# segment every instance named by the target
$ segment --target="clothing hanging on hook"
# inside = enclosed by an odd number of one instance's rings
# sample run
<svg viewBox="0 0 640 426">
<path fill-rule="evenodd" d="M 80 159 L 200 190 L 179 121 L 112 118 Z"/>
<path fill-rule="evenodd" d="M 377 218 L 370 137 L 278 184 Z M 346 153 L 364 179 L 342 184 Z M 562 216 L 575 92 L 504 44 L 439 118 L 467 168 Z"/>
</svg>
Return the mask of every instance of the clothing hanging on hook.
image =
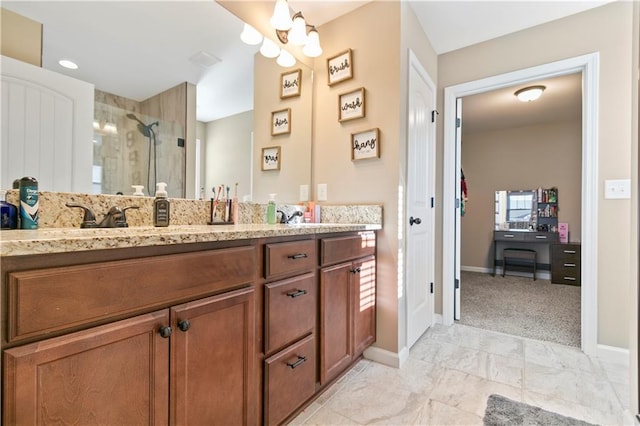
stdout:
<svg viewBox="0 0 640 426">
<path fill-rule="evenodd" d="M 460 181 L 461 189 L 460 211 L 460 216 L 464 216 L 466 211 L 466 204 L 468 200 L 467 187 L 467 185 L 464 173 L 462 169 L 461 170 L 461 183 Z"/>
</svg>

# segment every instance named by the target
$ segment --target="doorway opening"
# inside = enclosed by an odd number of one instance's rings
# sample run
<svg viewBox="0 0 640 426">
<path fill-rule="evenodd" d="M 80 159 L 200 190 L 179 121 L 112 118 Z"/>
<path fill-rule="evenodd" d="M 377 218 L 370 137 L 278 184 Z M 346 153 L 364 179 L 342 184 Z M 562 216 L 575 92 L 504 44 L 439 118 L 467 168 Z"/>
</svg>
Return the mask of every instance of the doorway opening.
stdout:
<svg viewBox="0 0 640 426">
<path fill-rule="evenodd" d="M 443 324 L 453 324 L 456 312 L 455 307 L 459 303 L 460 257 L 460 184 L 461 170 L 460 139 L 456 137 L 456 106 L 460 98 L 501 88 L 528 83 L 542 79 L 577 73 L 582 74 L 582 110 L 581 203 L 581 272 L 582 276 L 581 291 L 581 349 L 588 354 L 595 354 L 597 342 L 597 313 L 596 308 L 597 286 L 597 177 L 598 65 L 599 57 L 597 53 L 593 53 L 487 78 L 445 88 L 444 166 L 443 217 Z M 451 204 L 445 200 L 452 200 Z"/>
<path fill-rule="evenodd" d="M 460 324 L 572 346 L 580 347 L 580 269 L 579 255 L 581 232 L 582 80 L 582 73 L 574 73 L 507 87 L 462 98 L 461 153 L 462 179 L 468 189 L 460 214 Z M 532 86 L 543 87 L 544 91 L 539 100 L 521 103 L 514 94 L 519 90 Z M 569 249 L 576 251 L 572 259 L 562 254 Z M 561 272 L 560 259 L 567 267 Z M 560 239 L 559 227 L 566 238 Z"/>
</svg>

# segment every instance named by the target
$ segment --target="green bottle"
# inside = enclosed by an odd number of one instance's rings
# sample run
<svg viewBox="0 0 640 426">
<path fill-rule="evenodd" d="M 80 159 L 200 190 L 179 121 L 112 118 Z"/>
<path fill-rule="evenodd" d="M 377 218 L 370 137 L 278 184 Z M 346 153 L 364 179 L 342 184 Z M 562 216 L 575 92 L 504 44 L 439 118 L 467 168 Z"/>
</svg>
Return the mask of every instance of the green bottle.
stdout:
<svg viewBox="0 0 640 426">
<path fill-rule="evenodd" d="M 267 207 L 267 223 L 270 224 L 275 224 L 277 223 L 276 218 L 276 204 L 275 199 L 276 193 L 271 193 L 273 194 L 269 194 L 269 199 Z"/>
</svg>

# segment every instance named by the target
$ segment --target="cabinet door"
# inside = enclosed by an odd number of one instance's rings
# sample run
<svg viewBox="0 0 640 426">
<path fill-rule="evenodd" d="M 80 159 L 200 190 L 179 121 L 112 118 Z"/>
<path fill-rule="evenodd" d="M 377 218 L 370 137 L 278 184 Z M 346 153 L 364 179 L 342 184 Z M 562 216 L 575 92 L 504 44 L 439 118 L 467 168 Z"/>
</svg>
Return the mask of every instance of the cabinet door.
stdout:
<svg viewBox="0 0 640 426">
<path fill-rule="evenodd" d="M 349 262 L 330 267 L 321 269 L 320 276 L 320 383 L 324 384 L 336 376 L 348 366 L 352 360 L 351 339 L 351 293 L 350 286 L 352 263 Z"/>
<path fill-rule="evenodd" d="M 169 323 L 169 310 L 163 310 L 51 339 L 6 350 L 3 355 L 4 364 L 3 385 L 3 423 L 25 425 L 48 424 L 111 424 L 162 425 L 168 423 L 168 398 L 169 340 L 161 337 L 157 330 Z"/>
<path fill-rule="evenodd" d="M 352 291 L 353 345 L 353 356 L 358 356 L 369 346 L 375 341 L 376 335 L 376 264 L 374 255 L 354 262 L 352 272 L 352 282 L 351 287 Z"/>
<path fill-rule="evenodd" d="M 194 424 L 205 425 L 236 425 L 256 423 L 256 414 L 254 371 L 255 358 L 254 341 L 254 288 L 247 288 L 177 306 L 171 309 L 171 323 L 174 331 L 171 338 L 171 423 L 178 425 Z"/>
</svg>

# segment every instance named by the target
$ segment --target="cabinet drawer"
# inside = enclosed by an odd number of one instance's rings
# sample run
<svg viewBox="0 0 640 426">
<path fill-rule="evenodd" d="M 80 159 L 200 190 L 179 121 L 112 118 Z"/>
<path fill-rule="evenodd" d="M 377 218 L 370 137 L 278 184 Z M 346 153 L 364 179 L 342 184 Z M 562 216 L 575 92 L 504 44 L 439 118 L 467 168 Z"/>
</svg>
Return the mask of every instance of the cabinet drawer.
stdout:
<svg viewBox="0 0 640 426">
<path fill-rule="evenodd" d="M 323 266 L 375 254 L 376 244 L 376 238 L 374 233 L 364 232 L 357 235 L 343 237 L 325 238 L 321 240 L 321 265 Z"/>
<path fill-rule="evenodd" d="M 299 342 L 265 360 L 264 418 L 266 424 L 271 425 L 279 424 L 297 408 L 315 393 L 315 371 L 316 367 L 315 356 L 315 339 L 313 334 Z"/>
<path fill-rule="evenodd" d="M 546 242 L 553 243 L 559 241 L 559 234 L 555 232 L 526 232 L 524 236 L 525 241 Z"/>
<path fill-rule="evenodd" d="M 553 261 L 559 263 L 565 263 L 567 262 L 580 264 L 581 256 L 581 246 L 577 244 L 554 244 L 551 248 L 551 253 Z"/>
<path fill-rule="evenodd" d="M 497 241 L 523 241 L 525 232 L 498 231 L 494 231 L 494 239 Z"/>
<path fill-rule="evenodd" d="M 40 335 L 78 328 L 88 323 L 103 322 L 109 319 L 147 311 L 170 304 L 245 286 L 253 283 L 257 277 L 256 250 L 253 245 L 233 248 L 143 258 L 9 273 L 7 294 L 8 336 L 9 342 Z"/>
<path fill-rule="evenodd" d="M 313 270 L 316 262 L 316 245 L 315 240 L 304 240 L 302 241 L 296 241 L 270 244 L 266 244 L 265 249 L 265 278 L 270 278 L 276 276 L 306 272 Z"/>
<path fill-rule="evenodd" d="M 298 277 L 265 285 L 265 353 L 270 353 L 303 336 L 314 328 L 316 319 L 316 280 L 314 274 L 310 273 Z"/>
</svg>

